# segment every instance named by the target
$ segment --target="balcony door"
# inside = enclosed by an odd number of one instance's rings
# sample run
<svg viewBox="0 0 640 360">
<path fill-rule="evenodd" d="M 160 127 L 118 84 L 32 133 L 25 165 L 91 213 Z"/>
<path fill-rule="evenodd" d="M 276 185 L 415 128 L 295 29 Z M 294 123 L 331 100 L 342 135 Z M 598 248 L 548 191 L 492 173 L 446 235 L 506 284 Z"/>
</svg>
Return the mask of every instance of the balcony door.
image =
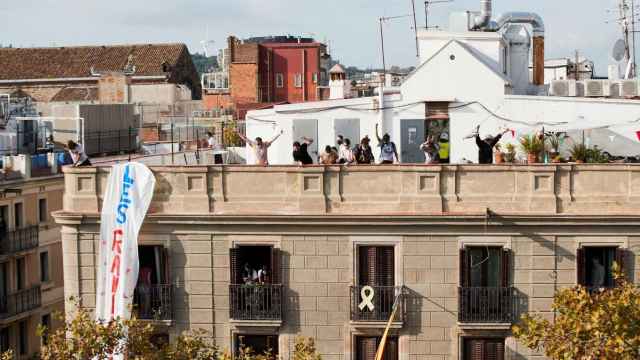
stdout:
<svg viewBox="0 0 640 360">
<path fill-rule="evenodd" d="M 354 302 L 352 305 L 353 317 L 356 320 L 386 321 L 390 317 L 396 296 L 395 279 L 395 255 L 393 246 L 358 246 L 358 286 L 353 289 L 352 298 Z M 365 306 L 361 308 L 358 304 L 371 302 L 372 307 Z M 367 293 L 365 287 L 369 287 L 373 289 L 373 293 Z"/>
<path fill-rule="evenodd" d="M 510 270 L 511 254 L 510 250 L 501 247 L 479 246 L 472 246 L 460 250 L 460 277 L 459 300 L 459 322 L 478 322 L 501 323 L 511 322 L 513 314 L 513 290 L 510 286 Z"/>
<path fill-rule="evenodd" d="M 464 360 L 505 360 L 504 339 L 502 338 L 473 338 L 471 339 L 465 339 L 464 344 Z"/>
<path fill-rule="evenodd" d="M 584 247 L 577 250 L 578 284 L 586 287 L 592 289 L 609 288 L 615 286 L 615 280 L 613 272 L 613 265 L 614 261 L 618 263 L 623 271 L 625 267 L 625 250 L 615 247 Z"/>
<path fill-rule="evenodd" d="M 139 319 L 158 319 L 165 320 L 170 319 L 170 315 L 172 310 L 172 292 L 170 266 L 169 250 L 161 246 L 139 246 L 138 250 L 140 263 L 138 281 L 135 291 L 134 300 Z"/>
<path fill-rule="evenodd" d="M 356 338 L 356 360 L 375 360 L 376 353 L 381 341 L 381 337 L 368 337 L 360 336 Z M 395 360 L 399 359 L 398 350 L 398 337 L 388 337 L 386 341 L 384 352 L 382 359 L 387 360 Z"/>
</svg>

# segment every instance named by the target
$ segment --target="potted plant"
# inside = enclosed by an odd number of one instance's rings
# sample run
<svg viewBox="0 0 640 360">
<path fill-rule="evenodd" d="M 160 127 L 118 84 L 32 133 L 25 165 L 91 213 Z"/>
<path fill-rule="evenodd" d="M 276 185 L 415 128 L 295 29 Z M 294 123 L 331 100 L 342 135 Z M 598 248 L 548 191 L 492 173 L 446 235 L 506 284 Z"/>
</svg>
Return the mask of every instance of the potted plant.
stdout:
<svg viewBox="0 0 640 360">
<path fill-rule="evenodd" d="M 494 163 L 496 164 L 500 164 L 504 163 L 504 154 L 501 150 L 501 146 L 499 143 L 495 145 L 494 150 Z"/>
<path fill-rule="evenodd" d="M 570 153 L 573 160 L 577 163 L 583 163 L 587 160 L 588 149 L 585 145 L 581 143 L 578 143 L 573 145 L 570 149 Z"/>
<path fill-rule="evenodd" d="M 562 157 L 558 154 L 556 153 L 552 158 L 552 163 L 561 163 L 562 161 Z"/>
<path fill-rule="evenodd" d="M 511 143 L 510 143 L 506 145 L 506 151 L 504 154 L 504 160 L 508 163 L 512 163 L 515 161 L 516 153 L 515 146 Z"/>
<path fill-rule="evenodd" d="M 530 164 L 538 162 L 538 157 L 540 153 L 544 150 L 544 143 L 542 139 L 535 134 L 530 135 L 526 135 L 520 138 L 520 144 L 522 149 L 527 155 L 527 162 Z"/>
</svg>

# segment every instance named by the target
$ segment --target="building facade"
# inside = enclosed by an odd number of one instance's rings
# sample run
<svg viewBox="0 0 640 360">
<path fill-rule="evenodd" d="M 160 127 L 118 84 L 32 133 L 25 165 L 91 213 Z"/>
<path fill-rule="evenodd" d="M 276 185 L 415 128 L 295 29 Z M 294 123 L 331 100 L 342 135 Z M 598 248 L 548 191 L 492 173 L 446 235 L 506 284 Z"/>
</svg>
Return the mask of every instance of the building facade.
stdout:
<svg viewBox="0 0 640 360">
<path fill-rule="evenodd" d="M 49 213 L 61 209 L 64 186 L 62 174 L 58 173 L 56 165 L 52 155 L 41 164 L 37 158 L 33 159 L 24 155 L 3 157 L 2 179 L 0 183 L 0 225 L 2 236 L 0 248 L 0 351 L 12 349 L 17 359 L 26 359 L 38 353 L 43 340 L 35 333 L 39 324 L 51 329 L 59 325 L 54 313 L 64 311 L 64 300 L 60 228 Z"/>
<path fill-rule="evenodd" d="M 154 297 L 146 297 L 137 292 L 135 303 L 142 318 L 155 320 L 160 333 L 172 338 L 187 328 L 203 328 L 211 332 L 218 346 L 236 350 L 241 343 L 258 350 L 270 348 L 284 359 L 291 358 L 296 335 L 313 336 L 324 359 L 371 360 L 395 302 L 397 309 L 384 359 L 543 359 L 516 342 L 509 330 L 522 313 L 537 312 L 552 319 L 551 303 L 555 290 L 580 284 L 601 287 L 612 286 L 611 263 L 617 260 L 631 279 L 637 281 L 638 247 L 640 243 L 639 200 L 635 195 L 640 178 L 636 165 L 598 165 L 478 166 L 470 165 L 423 166 L 291 167 L 213 166 L 151 167 L 156 179 L 155 194 L 139 237 L 141 274 L 147 274 Z M 100 205 L 109 171 L 109 167 L 65 168 L 64 209 L 53 214 L 62 228 L 66 297 L 75 296 L 86 309 L 95 307 L 95 281 Z M 67 302 L 66 311 L 72 311 L 76 304 Z"/>
<path fill-rule="evenodd" d="M 203 75 L 204 97 L 204 108 L 209 109 L 220 107 L 232 107 L 264 106 L 260 103 L 294 103 L 320 100 L 320 86 L 327 86 L 330 58 L 325 45 L 308 38 L 301 38 L 288 36 L 252 38 L 240 40 L 232 36 L 228 38 L 228 47 L 224 52 L 219 71 Z"/>
</svg>

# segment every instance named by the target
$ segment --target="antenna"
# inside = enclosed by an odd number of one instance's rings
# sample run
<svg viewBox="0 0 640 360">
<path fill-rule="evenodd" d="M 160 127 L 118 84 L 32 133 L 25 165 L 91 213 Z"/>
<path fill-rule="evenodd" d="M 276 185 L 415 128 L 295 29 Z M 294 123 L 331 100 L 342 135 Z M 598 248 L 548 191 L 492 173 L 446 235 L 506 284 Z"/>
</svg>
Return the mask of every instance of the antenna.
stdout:
<svg viewBox="0 0 640 360">
<path fill-rule="evenodd" d="M 201 44 L 203 48 L 205 57 L 208 58 L 209 56 L 208 45 L 212 45 L 215 41 L 211 40 L 209 40 L 209 28 L 207 24 L 206 26 L 205 35 L 205 39 L 200 41 Z"/>
<path fill-rule="evenodd" d="M 435 4 L 450 3 L 454 1 L 455 0 L 426 0 L 425 2 L 424 0 L 425 18 L 425 29 L 429 29 L 428 21 L 429 7 L 430 5 Z M 439 28 L 437 27 L 439 26 L 434 26 L 430 28 Z"/>
</svg>

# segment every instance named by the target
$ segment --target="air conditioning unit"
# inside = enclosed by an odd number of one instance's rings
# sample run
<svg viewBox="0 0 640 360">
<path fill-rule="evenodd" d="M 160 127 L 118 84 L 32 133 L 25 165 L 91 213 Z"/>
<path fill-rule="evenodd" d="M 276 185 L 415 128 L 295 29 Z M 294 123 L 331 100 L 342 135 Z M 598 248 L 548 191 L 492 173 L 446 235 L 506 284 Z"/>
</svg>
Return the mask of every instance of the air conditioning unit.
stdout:
<svg viewBox="0 0 640 360">
<path fill-rule="evenodd" d="M 638 82 L 635 80 L 621 80 L 620 83 L 620 97 L 626 98 L 630 98 L 635 97 L 639 95 L 638 86 Z"/>
<path fill-rule="evenodd" d="M 581 94 L 583 93 L 582 88 L 579 83 L 574 80 L 552 80 L 550 88 L 551 95 L 555 96 L 568 97 L 582 96 Z"/>
<path fill-rule="evenodd" d="M 586 97 L 607 97 L 611 96 L 610 82 L 606 80 L 584 80 L 584 84 L 585 94 Z"/>
<path fill-rule="evenodd" d="M 610 96 L 613 98 L 619 98 L 621 97 L 622 87 L 622 83 L 619 81 L 610 81 L 610 86 L 609 84 L 610 92 Z"/>
</svg>

